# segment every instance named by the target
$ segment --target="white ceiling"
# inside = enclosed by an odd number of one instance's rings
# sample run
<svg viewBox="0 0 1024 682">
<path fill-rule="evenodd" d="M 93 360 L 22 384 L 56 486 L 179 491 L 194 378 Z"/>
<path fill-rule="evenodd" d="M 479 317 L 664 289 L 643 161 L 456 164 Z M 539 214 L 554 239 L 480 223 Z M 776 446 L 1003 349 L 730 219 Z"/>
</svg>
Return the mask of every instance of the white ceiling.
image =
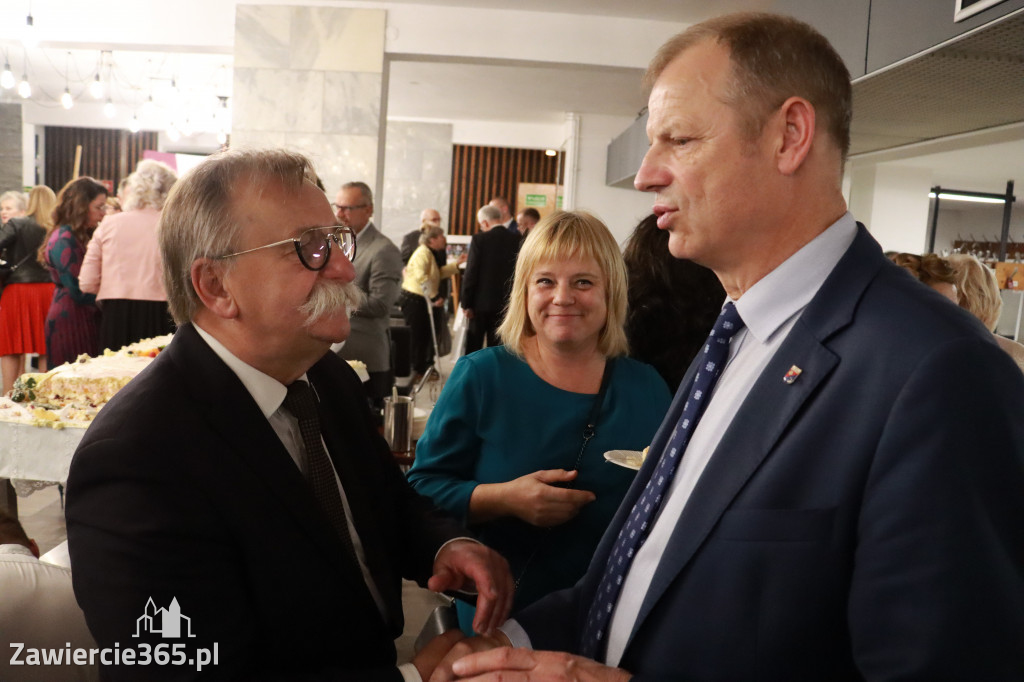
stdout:
<svg viewBox="0 0 1024 682">
<path fill-rule="evenodd" d="M 647 103 L 640 84 L 642 70 L 556 65 L 521 65 L 416 61 L 392 61 L 390 69 L 388 116 L 401 118 L 493 120 L 529 123 L 561 123 L 568 111 L 635 117 Z"/>
</svg>

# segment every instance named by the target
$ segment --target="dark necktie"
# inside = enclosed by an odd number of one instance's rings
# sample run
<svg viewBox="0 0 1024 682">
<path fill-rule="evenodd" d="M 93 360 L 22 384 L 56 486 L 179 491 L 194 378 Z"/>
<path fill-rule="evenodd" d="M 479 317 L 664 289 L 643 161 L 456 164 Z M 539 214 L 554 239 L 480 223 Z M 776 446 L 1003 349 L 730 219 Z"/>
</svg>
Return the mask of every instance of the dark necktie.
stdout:
<svg viewBox="0 0 1024 682">
<path fill-rule="evenodd" d="M 351 556 L 355 555 L 345 513 L 333 467 L 323 445 L 316 398 L 307 382 L 299 380 L 288 385 L 284 406 L 297 418 L 306 457 L 305 477 L 312 490 L 317 504 L 334 528 Z"/>
<path fill-rule="evenodd" d="M 705 408 L 709 396 L 727 361 L 730 341 L 734 334 L 743 327 L 743 323 L 732 302 L 728 302 L 723 308 L 703 348 L 700 358 L 701 365 L 696 372 L 680 417 L 652 475 L 616 540 L 594 599 L 582 634 L 580 652 L 590 658 L 596 658 L 604 649 L 612 613 L 626 575 L 636 553 L 643 544 L 692 434 Z"/>
</svg>

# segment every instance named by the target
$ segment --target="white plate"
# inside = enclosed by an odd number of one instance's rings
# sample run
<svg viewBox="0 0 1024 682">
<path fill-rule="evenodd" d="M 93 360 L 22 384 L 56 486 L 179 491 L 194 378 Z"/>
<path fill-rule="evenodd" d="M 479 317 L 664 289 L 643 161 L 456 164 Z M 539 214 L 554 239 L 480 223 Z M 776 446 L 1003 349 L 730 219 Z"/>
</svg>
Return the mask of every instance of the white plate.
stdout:
<svg viewBox="0 0 1024 682">
<path fill-rule="evenodd" d="M 643 462 L 643 454 L 641 451 L 625 450 L 613 450 L 604 453 L 604 458 L 609 462 L 633 470 L 639 470 Z"/>
</svg>

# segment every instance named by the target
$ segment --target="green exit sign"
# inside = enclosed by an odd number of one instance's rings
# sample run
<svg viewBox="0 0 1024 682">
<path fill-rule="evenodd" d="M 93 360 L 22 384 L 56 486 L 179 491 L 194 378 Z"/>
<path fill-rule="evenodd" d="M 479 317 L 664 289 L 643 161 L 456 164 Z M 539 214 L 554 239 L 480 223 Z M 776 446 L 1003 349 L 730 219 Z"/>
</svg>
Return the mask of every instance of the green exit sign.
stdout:
<svg viewBox="0 0 1024 682">
<path fill-rule="evenodd" d="M 539 206 L 544 207 L 547 203 L 547 199 L 546 195 L 542 194 L 526 194 L 526 206 Z"/>
</svg>

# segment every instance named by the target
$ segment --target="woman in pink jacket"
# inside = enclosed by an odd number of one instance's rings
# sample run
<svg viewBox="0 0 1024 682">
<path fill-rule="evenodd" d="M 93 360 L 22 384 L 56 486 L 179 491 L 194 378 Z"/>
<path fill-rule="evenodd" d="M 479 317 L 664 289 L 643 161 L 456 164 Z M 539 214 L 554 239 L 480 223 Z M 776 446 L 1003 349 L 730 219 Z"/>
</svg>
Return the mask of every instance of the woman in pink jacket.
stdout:
<svg viewBox="0 0 1024 682">
<path fill-rule="evenodd" d="M 79 276 L 82 291 L 94 293 L 103 312 L 100 328 L 100 348 L 118 349 L 141 339 L 170 333 L 175 329 L 167 307 L 162 277 L 162 265 L 157 238 L 158 223 L 166 197 L 178 176 L 168 165 L 153 160 L 143 160 L 129 177 L 124 212 L 108 215 L 98 227 L 89 245 Z"/>
</svg>

